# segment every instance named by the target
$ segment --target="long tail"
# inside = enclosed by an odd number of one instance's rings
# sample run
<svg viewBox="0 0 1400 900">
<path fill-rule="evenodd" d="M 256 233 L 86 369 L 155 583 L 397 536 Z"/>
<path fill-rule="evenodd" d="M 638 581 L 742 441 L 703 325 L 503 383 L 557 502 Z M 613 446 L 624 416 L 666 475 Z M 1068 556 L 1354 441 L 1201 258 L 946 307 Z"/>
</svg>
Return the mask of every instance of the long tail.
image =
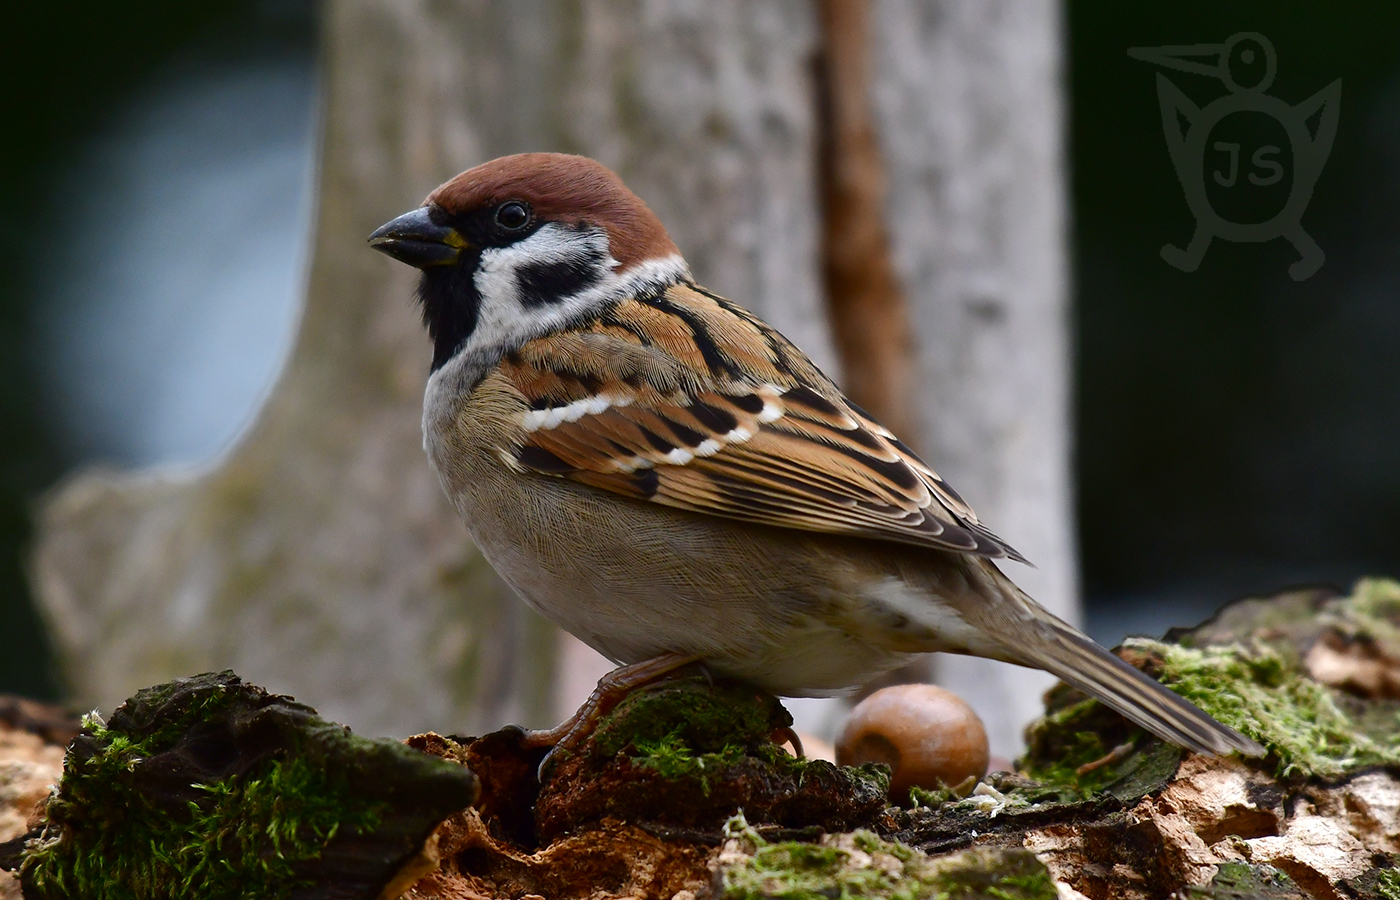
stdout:
<svg viewBox="0 0 1400 900">
<path fill-rule="evenodd" d="M 1222 754 L 1237 750 L 1245 756 L 1262 757 L 1266 750 L 1255 741 L 1220 722 L 1158 682 L 1112 654 L 1073 627 L 1044 610 L 990 563 L 983 567 L 1007 602 L 1031 614 L 1025 627 L 1017 630 L 1014 654 L 1027 663 L 1050 672 L 1067 683 L 1093 697 L 1160 738 L 1196 752 Z"/>
</svg>

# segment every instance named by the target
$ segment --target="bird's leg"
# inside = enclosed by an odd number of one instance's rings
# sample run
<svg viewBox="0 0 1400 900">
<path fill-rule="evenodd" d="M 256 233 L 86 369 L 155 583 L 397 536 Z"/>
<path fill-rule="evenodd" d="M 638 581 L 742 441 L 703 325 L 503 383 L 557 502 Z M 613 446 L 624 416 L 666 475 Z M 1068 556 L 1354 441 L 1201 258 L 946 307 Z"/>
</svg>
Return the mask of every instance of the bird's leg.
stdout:
<svg viewBox="0 0 1400 900">
<path fill-rule="evenodd" d="M 641 662 L 617 668 L 602 677 L 586 701 L 569 719 L 551 729 L 526 731 L 522 739 L 523 745 L 529 747 L 552 747 L 540 765 L 541 773 L 557 752 L 574 750 L 592 733 L 601 718 L 634 690 L 656 681 L 677 670 L 697 661 L 695 657 L 676 653 L 668 653 Z"/>
<path fill-rule="evenodd" d="M 796 730 L 790 726 L 785 726 L 776 730 L 769 738 L 780 747 L 786 743 L 792 746 L 795 758 L 806 759 L 802 742 Z"/>
</svg>

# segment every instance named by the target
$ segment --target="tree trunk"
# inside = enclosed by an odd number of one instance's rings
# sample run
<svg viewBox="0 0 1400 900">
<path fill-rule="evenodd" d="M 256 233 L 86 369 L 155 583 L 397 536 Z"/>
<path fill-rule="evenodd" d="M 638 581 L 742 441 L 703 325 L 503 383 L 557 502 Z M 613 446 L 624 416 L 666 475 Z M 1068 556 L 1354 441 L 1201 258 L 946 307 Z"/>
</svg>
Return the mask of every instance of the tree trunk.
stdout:
<svg viewBox="0 0 1400 900">
<path fill-rule="evenodd" d="M 1047 608 L 1071 622 L 1079 620 L 1076 544 L 1072 505 L 1069 317 L 1066 261 L 1067 215 L 1064 183 L 1061 10 L 1057 2 L 880 0 L 875 7 L 875 100 L 889 183 L 886 205 L 896 266 L 911 307 L 918 362 L 915 417 L 923 426 L 915 448 L 975 507 L 982 521 L 1034 562 L 1035 570 L 1012 564 L 1007 573 Z M 1020 730 L 1040 709 L 1039 693 L 1053 682 L 1050 676 L 979 659 L 942 656 L 936 666 L 938 681 L 968 699 L 986 720 L 994 754 L 1011 755 L 1021 746 Z"/>
</svg>

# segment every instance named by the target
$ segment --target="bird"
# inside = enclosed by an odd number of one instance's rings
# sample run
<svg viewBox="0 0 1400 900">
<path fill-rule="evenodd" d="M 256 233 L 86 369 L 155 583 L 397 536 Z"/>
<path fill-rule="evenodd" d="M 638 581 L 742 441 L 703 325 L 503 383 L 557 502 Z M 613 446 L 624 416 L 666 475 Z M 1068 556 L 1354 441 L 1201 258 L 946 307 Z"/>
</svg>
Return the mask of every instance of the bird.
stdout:
<svg viewBox="0 0 1400 900">
<path fill-rule="evenodd" d="M 370 246 L 421 271 L 417 295 L 433 350 L 423 409 L 423 446 L 440 482 L 487 561 L 528 605 L 618 665 L 574 718 L 539 735 L 542 744 L 575 738 L 619 694 L 698 662 L 711 674 L 744 681 L 781 697 L 843 694 L 930 651 L 968 654 L 1048 671 L 1166 741 L 1201 753 L 1263 755 L 1261 745 L 1218 721 L 1040 606 L 996 566 L 1025 558 L 980 522 L 972 507 L 906 444 L 855 404 L 795 345 L 754 313 L 698 284 L 658 216 L 607 167 L 584 156 L 536 152 L 501 157 L 470 168 L 432 191 L 422 205 L 382 225 L 369 237 Z"/>
</svg>

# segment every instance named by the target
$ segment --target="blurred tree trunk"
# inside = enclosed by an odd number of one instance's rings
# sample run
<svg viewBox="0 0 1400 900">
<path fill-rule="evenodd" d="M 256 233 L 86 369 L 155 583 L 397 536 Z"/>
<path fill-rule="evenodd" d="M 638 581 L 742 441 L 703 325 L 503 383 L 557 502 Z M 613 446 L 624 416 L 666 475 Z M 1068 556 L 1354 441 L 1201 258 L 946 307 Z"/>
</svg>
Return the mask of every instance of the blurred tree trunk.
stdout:
<svg viewBox="0 0 1400 900">
<path fill-rule="evenodd" d="M 479 730 L 505 722 L 545 723 L 589 687 L 599 661 L 563 639 L 507 595 L 450 511 L 420 450 L 419 405 L 430 352 L 411 301 L 413 273 L 367 250 L 365 235 L 459 170 L 504 153 L 546 149 L 590 154 L 616 169 L 668 225 L 700 281 L 763 314 L 838 379 L 839 363 L 824 313 L 820 199 L 836 168 L 818 165 L 818 7 L 798 0 L 708 3 L 463 2 L 328 0 L 324 7 L 324 129 L 314 256 L 300 336 L 284 375 L 254 427 L 228 456 L 200 475 L 86 475 L 73 481 L 45 505 L 34 571 L 71 690 L 81 704 L 109 706 L 147 684 L 221 666 L 316 705 L 326 715 L 366 731 Z M 910 308 L 891 307 L 912 335 L 905 396 L 887 417 L 923 425 L 922 451 L 997 529 L 1042 567 L 1015 575 L 1060 613 L 1073 613 L 1074 579 L 1068 511 L 1066 371 L 1057 7 L 1045 0 L 1028 4 L 881 0 L 872 22 L 874 124 L 860 138 L 887 181 L 887 197 L 858 203 L 867 228 L 883 208 L 886 250 Z M 944 673 L 980 706 L 1003 753 L 1036 702 L 1016 670 L 998 668 L 969 680 L 966 667 L 947 665 Z M 560 694 L 551 685 L 557 658 L 564 670 Z"/>
<path fill-rule="evenodd" d="M 1072 509 L 1069 309 L 1061 6 L 1054 0 L 879 0 L 874 7 L 875 76 L 873 94 L 889 184 L 885 207 L 899 276 L 910 305 L 918 362 L 913 415 L 923 428 L 915 447 L 977 509 L 980 519 L 1034 562 L 1035 570 L 1010 563 L 1006 572 L 1046 607 L 1072 623 L 1079 620 L 1076 534 Z M 1039 693 L 1054 680 L 1045 674 L 970 658 L 939 656 L 937 680 L 968 698 L 986 719 L 994 752 L 1006 754 L 1021 746 L 1020 729 L 1041 710 Z"/>
<path fill-rule="evenodd" d="M 229 665 L 246 677 L 314 704 L 327 715 L 365 731 L 482 730 L 510 720 L 542 725 L 590 683 L 589 655 L 566 651 L 580 681 L 556 701 L 553 683 L 558 634 L 512 598 L 473 549 L 421 452 L 420 400 L 430 352 L 412 301 L 414 273 L 367 249 L 365 235 L 461 169 L 504 153 L 548 149 L 585 153 L 612 165 L 661 215 L 705 282 L 758 308 L 829 367 L 834 362 L 819 314 L 811 71 L 815 29 L 808 7 L 791 3 L 581 4 L 568 2 L 456 3 L 332 0 L 323 7 L 324 128 L 314 254 L 299 337 L 284 374 L 255 425 L 229 455 L 201 474 L 88 474 L 74 479 L 45 503 L 33 572 L 74 701 L 109 708 L 140 686 Z"/>
</svg>

